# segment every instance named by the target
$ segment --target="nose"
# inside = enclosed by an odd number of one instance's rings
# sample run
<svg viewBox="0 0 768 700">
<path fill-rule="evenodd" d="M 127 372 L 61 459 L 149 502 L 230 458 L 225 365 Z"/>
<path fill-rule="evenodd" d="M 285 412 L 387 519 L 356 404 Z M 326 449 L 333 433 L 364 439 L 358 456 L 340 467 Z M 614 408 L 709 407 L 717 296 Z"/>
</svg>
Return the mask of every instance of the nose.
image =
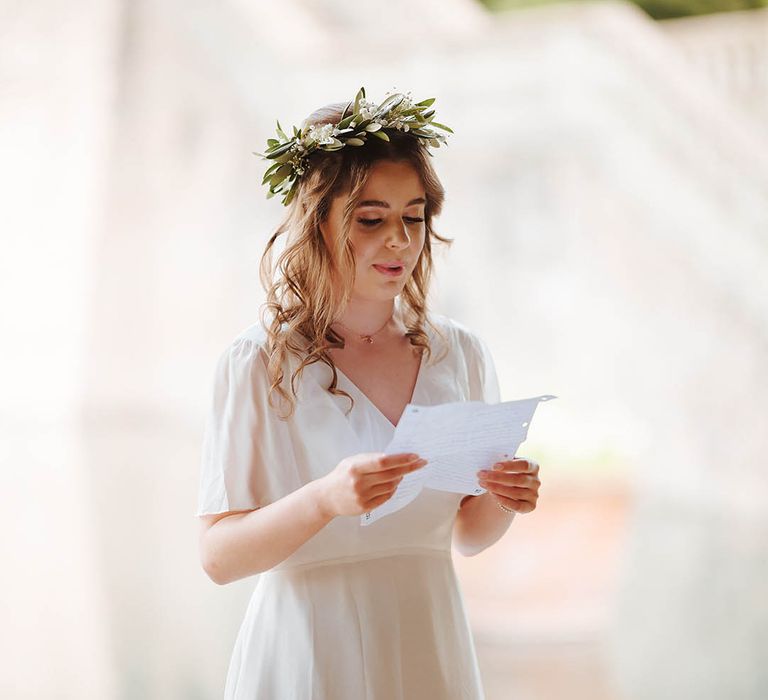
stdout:
<svg viewBox="0 0 768 700">
<path fill-rule="evenodd" d="M 401 247 L 407 248 L 412 242 L 405 223 L 401 223 L 400 227 L 395 226 L 393 231 L 388 238 L 387 243 L 388 246 Z"/>
</svg>

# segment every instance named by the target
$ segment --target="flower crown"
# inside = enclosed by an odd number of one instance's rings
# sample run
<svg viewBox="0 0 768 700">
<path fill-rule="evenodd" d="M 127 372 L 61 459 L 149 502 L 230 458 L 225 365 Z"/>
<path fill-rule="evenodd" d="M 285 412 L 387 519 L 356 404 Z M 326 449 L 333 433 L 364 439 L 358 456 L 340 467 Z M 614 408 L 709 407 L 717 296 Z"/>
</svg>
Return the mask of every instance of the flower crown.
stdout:
<svg viewBox="0 0 768 700">
<path fill-rule="evenodd" d="M 429 108 L 436 98 L 430 98 L 414 104 L 409 93 L 386 93 L 384 101 L 379 105 L 365 99 L 365 89 L 361 86 L 353 102 L 348 103 L 339 122 L 319 125 L 311 124 L 306 130 L 293 127 L 293 136 L 289 138 L 284 132 L 277 120 L 277 132 L 279 139 L 271 138 L 267 140 L 267 148 L 264 154 L 255 152 L 253 154 L 275 162 L 265 171 L 262 185 L 269 183 L 268 199 L 277 194 L 284 194 L 282 204 L 287 206 L 295 196 L 300 178 L 308 167 L 307 158 L 315 150 L 335 151 L 347 146 L 364 146 L 369 135 L 390 142 L 387 131 L 402 131 L 424 140 L 437 149 L 442 144 L 447 144 L 446 135 L 436 132 L 433 127 L 453 133 L 452 129 L 433 120 L 434 110 Z"/>
</svg>

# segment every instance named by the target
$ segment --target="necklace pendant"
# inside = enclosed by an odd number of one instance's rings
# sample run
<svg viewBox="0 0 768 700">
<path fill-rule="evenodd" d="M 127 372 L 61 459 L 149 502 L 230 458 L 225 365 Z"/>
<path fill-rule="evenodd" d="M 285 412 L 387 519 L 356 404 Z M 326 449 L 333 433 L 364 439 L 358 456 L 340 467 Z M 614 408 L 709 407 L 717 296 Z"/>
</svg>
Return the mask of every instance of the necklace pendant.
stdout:
<svg viewBox="0 0 768 700">
<path fill-rule="evenodd" d="M 360 335 L 361 339 L 370 344 L 374 343 L 373 342 L 372 336 L 370 335 Z"/>
</svg>

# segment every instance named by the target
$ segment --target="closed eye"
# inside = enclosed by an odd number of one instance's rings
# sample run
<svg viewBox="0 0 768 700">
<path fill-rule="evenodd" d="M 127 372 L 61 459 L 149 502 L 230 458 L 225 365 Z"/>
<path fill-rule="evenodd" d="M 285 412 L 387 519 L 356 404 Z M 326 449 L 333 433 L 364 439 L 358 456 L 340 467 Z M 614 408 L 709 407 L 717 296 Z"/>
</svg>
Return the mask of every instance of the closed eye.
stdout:
<svg viewBox="0 0 768 700">
<path fill-rule="evenodd" d="M 382 222 L 384 220 L 380 218 L 374 219 L 370 219 L 358 218 L 357 221 L 367 227 L 372 227 Z M 413 217 L 402 217 L 410 224 L 423 222 L 425 220 L 423 218 Z"/>
</svg>

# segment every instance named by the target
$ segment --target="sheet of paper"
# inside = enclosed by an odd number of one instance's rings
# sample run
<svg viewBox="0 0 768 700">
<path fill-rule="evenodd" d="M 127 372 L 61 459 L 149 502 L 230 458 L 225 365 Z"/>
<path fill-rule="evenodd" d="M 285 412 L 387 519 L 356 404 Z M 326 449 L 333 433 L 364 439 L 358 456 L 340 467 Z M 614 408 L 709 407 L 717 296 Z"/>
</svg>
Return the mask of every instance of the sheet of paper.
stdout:
<svg viewBox="0 0 768 700">
<path fill-rule="evenodd" d="M 367 525 L 406 506 L 415 499 L 424 487 L 464 494 L 479 495 L 486 490 L 479 485 L 476 471 L 490 467 L 497 461 L 513 458 L 527 435 L 533 415 L 539 402 L 558 398 L 552 395 L 543 395 L 531 398 L 488 404 L 481 401 L 461 401 L 428 406 L 407 404 L 390 442 L 384 449 L 385 454 L 415 452 L 429 461 L 426 466 L 405 476 L 391 498 L 379 506 L 361 516 L 361 525 Z"/>
</svg>

